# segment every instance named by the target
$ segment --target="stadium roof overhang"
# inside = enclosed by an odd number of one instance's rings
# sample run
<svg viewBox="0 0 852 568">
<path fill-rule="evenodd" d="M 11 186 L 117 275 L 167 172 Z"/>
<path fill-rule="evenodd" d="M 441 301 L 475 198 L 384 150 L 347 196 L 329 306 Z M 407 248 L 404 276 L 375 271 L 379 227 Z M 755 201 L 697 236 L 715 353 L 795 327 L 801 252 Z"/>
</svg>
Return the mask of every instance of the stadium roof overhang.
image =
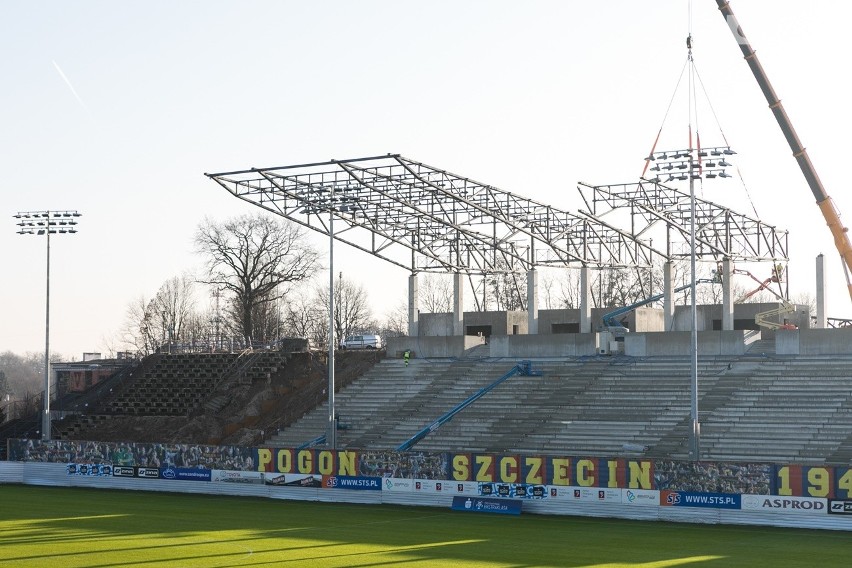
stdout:
<svg viewBox="0 0 852 568">
<path fill-rule="evenodd" d="M 659 252 L 649 242 L 589 214 L 573 214 L 395 154 L 382 156 L 206 174 L 235 196 L 310 229 L 329 235 L 329 217 L 334 216 L 334 238 L 413 272 L 446 272 L 472 274 L 516 273 L 540 266 L 649 267 Z"/>
</svg>

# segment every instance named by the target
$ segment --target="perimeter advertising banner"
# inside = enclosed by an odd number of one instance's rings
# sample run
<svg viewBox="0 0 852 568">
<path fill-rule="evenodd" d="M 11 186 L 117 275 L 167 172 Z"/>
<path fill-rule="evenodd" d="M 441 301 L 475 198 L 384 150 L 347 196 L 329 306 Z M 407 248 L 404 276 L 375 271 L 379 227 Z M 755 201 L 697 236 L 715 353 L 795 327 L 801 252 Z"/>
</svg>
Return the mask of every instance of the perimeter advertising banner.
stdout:
<svg viewBox="0 0 852 568">
<path fill-rule="evenodd" d="M 546 486 L 542 485 L 514 484 L 498 483 L 480 483 L 478 486 L 478 492 L 480 496 L 507 498 L 524 499 L 544 499 L 548 497 L 549 493 Z"/>
<path fill-rule="evenodd" d="M 113 476 L 113 469 L 111 464 L 91 464 L 71 463 L 67 465 L 67 471 L 68 475 L 85 476 L 97 476 L 95 477 L 109 476 Z"/>
<path fill-rule="evenodd" d="M 665 490 L 660 493 L 660 506 L 693 507 L 723 509 L 741 509 L 741 495 L 737 494 L 726 494 L 704 493 Z"/>
<path fill-rule="evenodd" d="M 346 476 L 323 476 L 322 481 L 322 487 L 326 489 L 364 490 L 375 491 L 382 491 L 382 479 L 374 477 Z"/>
<path fill-rule="evenodd" d="M 237 471 L 225 470 L 211 470 L 211 482 L 238 483 L 261 484 L 264 482 L 262 472 Z"/>
<path fill-rule="evenodd" d="M 520 515 L 522 510 L 522 501 L 507 499 L 499 499 L 455 496 L 451 505 L 451 510 L 481 513 L 490 513 Z"/>
<path fill-rule="evenodd" d="M 770 511 L 787 512 L 803 514 L 826 514 L 827 510 L 827 500 L 819 498 L 795 497 L 784 497 L 761 495 L 742 495 L 741 500 L 741 506 L 743 510 L 756 511 Z"/>
<path fill-rule="evenodd" d="M 810 466 L 757 463 L 708 462 L 539 455 L 468 453 L 399 452 L 388 450 L 340 451 L 317 449 L 256 448 L 197 444 L 49 441 L 20 439 L 8 441 L 9 461 L 62 463 L 68 466 L 69 475 L 107 475 L 110 467 L 114 477 L 134 477 L 162 480 L 160 469 L 175 469 L 174 479 L 198 479 L 193 473 L 180 477 L 180 470 L 199 470 L 256 473 L 275 476 L 295 474 L 321 480 L 323 476 L 370 477 L 417 481 L 398 487 L 402 490 L 478 494 L 478 483 L 486 483 L 573 488 L 565 495 L 573 499 L 599 499 L 591 489 L 631 489 L 635 498 L 627 504 L 642 502 L 644 491 L 666 491 L 720 494 L 766 495 L 852 501 L 852 466 Z M 216 474 L 216 482 L 227 481 L 222 474 Z"/>
<path fill-rule="evenodd" d="M 552 485 L 547 487 L 549 498 L 564 501 L 591 503 L 603 503 L 620 504 L 622 501 L 622 496 L 623 490 L 618 488 L 596 488 L 573 486 L 554 486 Z"/>
</svg>

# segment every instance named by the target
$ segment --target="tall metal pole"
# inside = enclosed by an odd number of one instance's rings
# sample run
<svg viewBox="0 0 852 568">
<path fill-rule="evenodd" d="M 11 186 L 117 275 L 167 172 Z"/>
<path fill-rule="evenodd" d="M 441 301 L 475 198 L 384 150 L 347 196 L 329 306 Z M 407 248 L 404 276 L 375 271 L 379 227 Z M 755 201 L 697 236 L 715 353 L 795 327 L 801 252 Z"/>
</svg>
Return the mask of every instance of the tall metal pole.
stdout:
<svg viewBox="0 0 852 568">
<path fill-rule="evenodd" d="M 694 188 L 694 156 L 690 147 L 689 167 L 690 175 L 689 187 L 690 191 L 690 237 L 691 281 L 691 412 L 692 429 L 690 439 L 690 458 L 697 462 L 700 458 L 700 426 L 698 416 L 698 348 L 697 334 L 696 263 L 696 254 L 695 245 L 696 237 L 695 226 L 696 208 Z"/>
<path fill-rule="evenodd" d="M 334 237 L 333 221 L 334 213 L 334 187 L 332 184 L 329 205 L 329 316 L 328 355 L 328 404 L 329 410 L 327 444 L 329 448 L 336 449 L 335 394 L 335 361 L 334 357 L 335 347 L 334 318 L 334 269 L 333 265 Z"/>
<path fill-rule="evenodd" d="M 50 331 L 50 260 L 50 231 L 49 225 L 45 231 L 47 247 L 46 259 L 46 297 L 45 320 L 45 338 L 44 405 L 42 421 L 42 431 L 41 439 L 47 441 L 51 439 L 50 400 L 50 347 L 49 343 Z"/>
<path fill-rule="evenodd" d="M 45 313 L 45 358 L 44 369 L 43 414 L 41 422 L 41 440 L 50 440 L 51 436 L 50 403 L 50 378 L 51 374 L 50 363 L 50 233 L 72 234 L 76 232 L 77 218 L 81 216 L 77 211 L 68 210 L 64 211 L 46 211 L 20 212 L 13 216 L 17 219 L 18 235 L 46 235 L 46 274 Z"/>
</svg>

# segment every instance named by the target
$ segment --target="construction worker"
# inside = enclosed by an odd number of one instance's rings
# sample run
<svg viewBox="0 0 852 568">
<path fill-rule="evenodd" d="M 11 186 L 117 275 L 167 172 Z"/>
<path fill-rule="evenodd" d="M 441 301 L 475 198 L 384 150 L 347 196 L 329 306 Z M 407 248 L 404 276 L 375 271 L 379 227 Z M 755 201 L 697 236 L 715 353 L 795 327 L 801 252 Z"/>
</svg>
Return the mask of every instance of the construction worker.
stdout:
<svg viewBox="0 0 852 568">
<path fill-rule="evenodd" d="M 410 349 L 406 349 L 403 355 L 403 356 L 406 368 L 409 364 L 409 360 L 411 355 L 411 353 Z"/>
</svg>

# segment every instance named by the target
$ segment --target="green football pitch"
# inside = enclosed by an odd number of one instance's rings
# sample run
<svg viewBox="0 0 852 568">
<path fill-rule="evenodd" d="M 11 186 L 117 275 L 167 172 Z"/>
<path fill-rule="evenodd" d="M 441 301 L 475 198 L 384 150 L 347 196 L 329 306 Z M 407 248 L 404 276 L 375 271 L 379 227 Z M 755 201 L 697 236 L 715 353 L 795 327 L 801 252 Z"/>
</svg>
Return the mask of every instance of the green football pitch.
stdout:
<svg viewBox="0 0 852 568">
<path fill-rule="evenodd" d="M 850 532 L 664 523 L 538 515 L 505 516 L 457 512 L 441 508 L 362 505 L 288 501 L 267 499 L 106 490 L 0 485 L 0 566 L 91 567 L 144 566 L 148 567 L 295 566 L 340 567 L 432 566 L 463 567 L 615 567 L 732 566 L 755 567 L 852 567 L 852 536 Z"/>
</svg>

